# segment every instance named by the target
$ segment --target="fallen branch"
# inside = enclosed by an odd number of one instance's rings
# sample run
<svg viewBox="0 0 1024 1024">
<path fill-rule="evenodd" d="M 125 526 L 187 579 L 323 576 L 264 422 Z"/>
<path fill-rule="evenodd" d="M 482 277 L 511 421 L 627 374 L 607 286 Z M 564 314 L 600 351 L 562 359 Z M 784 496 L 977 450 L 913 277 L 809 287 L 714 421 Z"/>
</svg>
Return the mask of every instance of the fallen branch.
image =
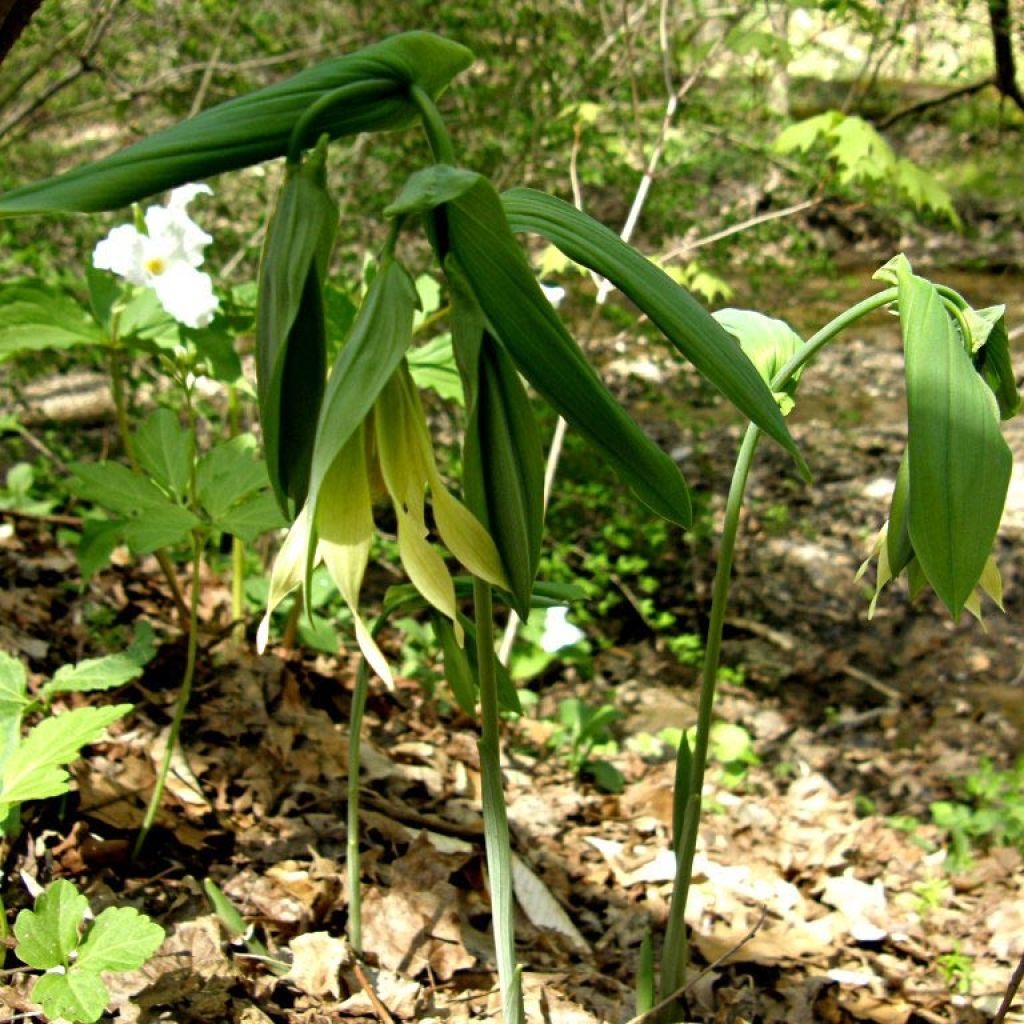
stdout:
<svg viewBox="0 0 1024 1024">
<path fill-rule="evenodd" d="M 897 110 L 876 122 L 876 127 L 881 130 L 887 129 L 896 122 L 964 97 L 975 94 L 995 84 L 990 77 L 946 92 L 939 96 L 917 102 Z"/>
</svg>

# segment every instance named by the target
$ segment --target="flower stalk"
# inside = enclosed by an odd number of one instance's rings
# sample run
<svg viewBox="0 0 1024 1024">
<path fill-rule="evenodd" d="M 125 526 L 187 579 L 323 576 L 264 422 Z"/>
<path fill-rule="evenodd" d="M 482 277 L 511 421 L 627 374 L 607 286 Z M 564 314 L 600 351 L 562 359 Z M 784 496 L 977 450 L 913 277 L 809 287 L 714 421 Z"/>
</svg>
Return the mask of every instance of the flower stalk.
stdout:
<svg viewBox="0 0 1024 1024">
<path fill-rule="evenodd" d="M 689 960 L 689 946 L 686 933 L 685 914 L 692 874 L 712 724 L 723 633 L 727 609 L 732 571 L 745 491 L 762 431 L 754 424 L 749 424 L 739 450 L 729 489 L 712 592 L 712 599 L 702 673 L 696 730 L 692 752 L 685 734 L 681 738 L 675 776 L 676 818 L 673 840 L 676 856 L 676 874 L 666 931 L 658 998 L 667 1000 L 684 988 Z M 862 301 L 832 320 L 799 348 L 774 376 L 770 384 L 773 392 L 781 393 L 823 347 L 856 321 L 894 301 L 899 293 L 891 287 Z M 665 1022 L 672 1018 L 672 1005 L 659 1018 Z"/>
</svg>

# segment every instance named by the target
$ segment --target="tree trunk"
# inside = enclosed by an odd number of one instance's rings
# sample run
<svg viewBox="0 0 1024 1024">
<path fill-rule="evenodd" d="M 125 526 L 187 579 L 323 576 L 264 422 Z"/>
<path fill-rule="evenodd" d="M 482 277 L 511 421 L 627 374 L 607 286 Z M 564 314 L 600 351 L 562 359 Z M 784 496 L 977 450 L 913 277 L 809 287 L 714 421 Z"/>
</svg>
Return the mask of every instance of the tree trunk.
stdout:
<svg viewBox="0 0 1024 1024">
<path fill-rule="evenodd" d="M 988 0 L 988 5 L 995 63 L 995 84 L 1001 94 L 1014 102 L 1020 109 L 1024 110 L 1024 97 L 1017 83 L 1015 61 L 1011 35 L 1012 19 L 1009 7 L 1009 0 Z"/>
<path fill-rule="evenodd" d="M 0 0 L 0 62 L 1 64 L 37 9 L 41 6 L 42 0 Z"/>
</svg>

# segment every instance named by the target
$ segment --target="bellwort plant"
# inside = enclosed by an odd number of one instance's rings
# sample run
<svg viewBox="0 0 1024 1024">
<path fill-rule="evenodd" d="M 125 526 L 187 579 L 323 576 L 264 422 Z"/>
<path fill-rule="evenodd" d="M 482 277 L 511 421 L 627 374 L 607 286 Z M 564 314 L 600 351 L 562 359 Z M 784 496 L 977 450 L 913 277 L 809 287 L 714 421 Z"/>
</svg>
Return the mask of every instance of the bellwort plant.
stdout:
<svg viewBox="0 0 1024 1024">
<path fill-rule="evenodd" d="M 716 320 L 684 289 L 611 231 L 558 198 L 523 188 L 499 194 L 488 178 L 461 166 L 437 104 L 443 91 L 474 59 L 469 49 L 426 32 L 396 36 L 215 107 L 93 164 L 0 195 L 0 216 L 117 209 L 158 192 L 283 156 L 285 178 L 268 228 L 260 270 L 257 324 L 257 390 L 269 478 L 278 506 L 292 524 L 271 573 L 270 609 L 296 588 L 310 589 L 313 566 L 322 561 L 351 611 L 364 661 L 355 687 L 349 814 L 350 927 L 358 950 L 358 731 L 370 668 L 388 685 L 393 675 L 376 638 L 389 611 L 416 602 L 433 613 L 449 679 L 461 707 L 478 712 L 486 848 L 503 1016 L 511 1024 L 525 1021 L 515 944 L 511 855 L 500 765 L 500 713 L 516 700 L 494 650 L 493 608 L 496 597 L 521 617 L 560 598 L 535 582 L 543 529 L 543 450 L 525 382 L 596 449 L 649 511 L 685 528 L 693 518 L 689 490 L 678 468 L 619 406 L 587 361 L 534 276 L 516 233 L 536 234 L 622 291 L 680 353 L 751 422 L 730 495 L 715 594 L 696 743 L 679 749 L 674 837 L 679 874 L 661 961 L 660 997 L 667 1020 L 684 986 L 688 956 L 683 916 L 696 835 L 725 603 L 744 484 L 757 440 L 766 433 L 790 453 L 802 475 L 810 477 L 782 415 L 801 368 L 840 329 L 873 309 L 892 303 L 901 315 L 907 352 L 910 429 L 907 462 L 883 545 L 889 577 L 905 569 L 916 586 L 928 582 L 957 615 L 986 573 L 1009 468 L 996 411 L 1010 412 L 1012 381 L 1003 320 L 915 277 L 899 259 L 884 272 L 890 288 L 850 311 L 806 343 L 745 313 Z M 323 296 L 338 213 L 325 174 L 333 143 L 353 135 L 417 127 L 426 138 L 423 161 L 379 213 L 390 225 L 364 300 L 330 370 Z M 407 364 L 418 294 L 401 255 L 404 240 L 414 231 L 424 232 L 447 285 L 453 351 L 466 400 L 460 496 L 439 475 L 424 414 Z M 369 556 L 377 500 L 390 502 L 397 520 L 399 553 L 410 582 L 371 625 L 360 615 L 360 591 Z M 453 577 L 435 539 L 464 567 L 469 577 Z M 261 647 L 270 637 L 267 617 L 258 630 Z"/>
</svg>

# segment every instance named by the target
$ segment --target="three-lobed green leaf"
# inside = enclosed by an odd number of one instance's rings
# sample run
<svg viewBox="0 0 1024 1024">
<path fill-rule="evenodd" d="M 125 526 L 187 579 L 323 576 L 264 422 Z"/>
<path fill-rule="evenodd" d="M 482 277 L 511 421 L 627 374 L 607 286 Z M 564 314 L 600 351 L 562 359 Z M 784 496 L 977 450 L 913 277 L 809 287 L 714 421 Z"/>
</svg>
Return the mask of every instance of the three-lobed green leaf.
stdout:
<svg viewBox="0 0 1024 1024">
<path fill-rule="evenodd" d="M 90 1024 L 100 1018 L 111 996 L 100 974 L 104 971 L 130 971 L 141 967 L 162 943 L 165 933 L 162 927 L 131 907 L 109 907 L 101 913 L 83 937 L 81 931 L 89 907 L 87 899 L 66 879 L 58 879 L 38 896 L 33 909 L 20 911 L 15 923 L 16 955 L 30 967 L 48 972 L 36 980 L 32 990 L 32 998 L 40 1004 L 48 1018 Z"/>
<path fill-rule="evenodd" d="M 192 432 L 182 425 L 173 411 L 167 408 L 160 408 L 147 417 L 135 434 L 133 445 L 140 467 L 177 499 L 181 500 L 187 495 L 194 455 L 194 438 Z"/>
<path fill-rule="evenodd" d="M 16 954 L 22 962 L 35 969 L 46 970 L 65 965 L 79 942 L 79 931 L 89 906 L 85 896 L 79 893 L 72 883 L 63 878 L 52 883 L 36 898 L 34 908 L 20 911 L 13 928 L 17 941 Z"/>
</svg>

